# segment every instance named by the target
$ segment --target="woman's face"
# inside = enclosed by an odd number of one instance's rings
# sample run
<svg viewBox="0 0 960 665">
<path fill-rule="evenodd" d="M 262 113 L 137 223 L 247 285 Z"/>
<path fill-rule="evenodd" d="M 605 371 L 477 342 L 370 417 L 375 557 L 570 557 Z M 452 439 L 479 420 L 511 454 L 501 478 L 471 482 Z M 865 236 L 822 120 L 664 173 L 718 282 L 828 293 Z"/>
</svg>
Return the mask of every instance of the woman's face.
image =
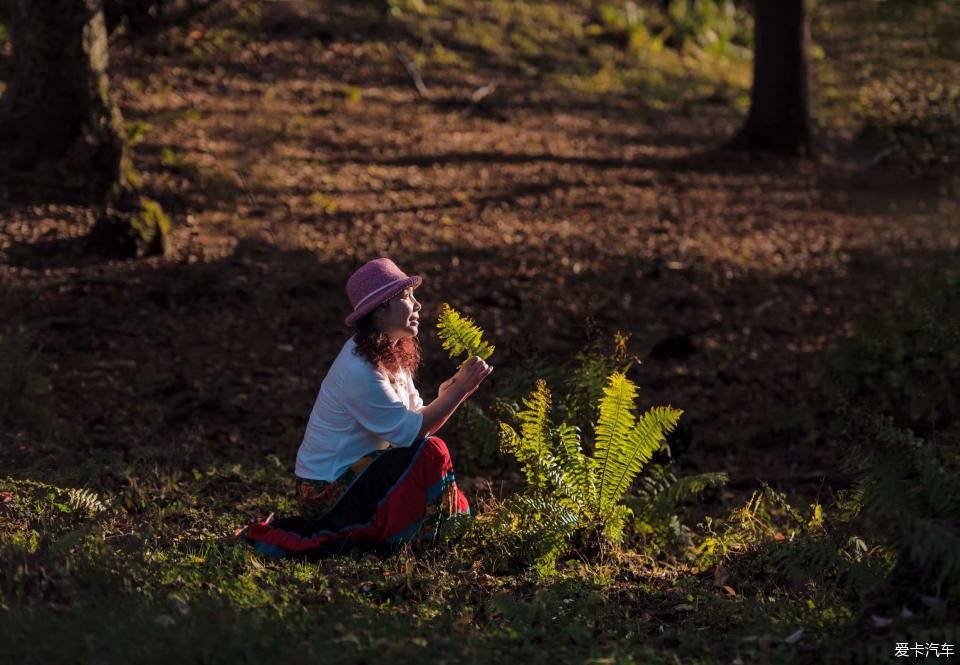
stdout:
<svg viewBox="0 0 960 665">
<path fill-rule="evenodd" d="M 396 341 L 402 338 L 413 337 L 418 334 L 419 322 L 419 314 L 421 306 L 414 296 L 413 288 L 409 287 L 390 300 L 383 306 L 374 312 L 373 322 L 375 326 L 392 340 Z"/>
</svg>

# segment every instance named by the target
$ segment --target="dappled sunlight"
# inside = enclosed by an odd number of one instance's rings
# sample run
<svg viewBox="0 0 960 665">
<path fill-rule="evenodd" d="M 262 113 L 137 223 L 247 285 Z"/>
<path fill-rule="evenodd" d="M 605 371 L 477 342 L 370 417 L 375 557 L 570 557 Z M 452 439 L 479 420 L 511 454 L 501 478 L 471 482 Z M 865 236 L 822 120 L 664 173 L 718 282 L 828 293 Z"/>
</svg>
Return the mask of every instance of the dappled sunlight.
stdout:
<svg viewBox="0 0 960 665">
<path fill-rule="evenodd" d="M 811 97 L 816 156 L 805 158 L 729 150 L 749 106 L 754 22 L 741 2 L 667 2 L 400 0 L 364 2 L 225 0 L 155 31 L 118 27 L 110 41 L 110 93 L 122 112 L 132 181 L 172 219 L 169 255 L 110 261 L 91 251 L 88 239 L 102 208 L 66 202 L 11 176 L 0 188 L 0 640 L 31 647 L 24 663 L 86 659 L 158 662 L 175 648 L 190 662 L 289 660 L 295 662 L 705 662 L 879 662 L 893 655 L 894 640 L 955 641 L 956 544 L 957 320 L 960 184 L 956 158 L 960 14 L 953 4 L 822 2 L 812 8 Z M 462 312 L 497 350 L 487 359 L 497 370 L 442 430 L 477 519 L 435 549 L 362 550 L 274 561 L 237 537 L 250 523 L 296 513 L 291 466 L 318 388 L 349 330 L 344 281 L 359 265 L 382 255 L 420 276 L 422 366 L 415 380 L 426 401 L 462 359 L 447 356 L 488 350 L 458 317 L 465 346 L 433 328 L 441 313 Z M 663 434 L 643 440 L 644 460 L 601 512 L 585 504 L 594 476 L 568 477 L 594 463 L 597 414 L 662 408 Z M 546 460 L 558 491 L 536 495 L 528 482 Z M 0 69 L 12 67 L 7 33 L 0 32 Z M 608 379 L 622 394 L 601 400 Z"/>
</svg>

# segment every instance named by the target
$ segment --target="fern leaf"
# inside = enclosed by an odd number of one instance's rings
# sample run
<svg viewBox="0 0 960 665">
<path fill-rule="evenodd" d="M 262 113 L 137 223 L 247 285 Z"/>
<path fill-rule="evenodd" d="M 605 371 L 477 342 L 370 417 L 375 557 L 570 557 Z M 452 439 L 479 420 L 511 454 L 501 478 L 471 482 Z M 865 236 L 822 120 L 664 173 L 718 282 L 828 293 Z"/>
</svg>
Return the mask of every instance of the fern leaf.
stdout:
<svg viewBox="0 0 960 665">
<path fill-rule="evenodd" d="M 585 435 L 592 441 L 594 424 L 597 416 L 597 408 L 611 373 L 618 372 L 625 374 L 632 364 L 626 350 L 627 337 L 618 332 L 613 335 L 612 345 L 606 338 L 596 338 L 576 356 L 576 365 L 568 374 L 565 382 L 566 398 L 558 403 L 558 411 L 563 419 L 580 427 Z"/>
<path fill-rule="evenodd" d="M 605 451 L 605 463 L 609 471 L 600 484 L 600 501 L 601 515 L 608 513 L 622 498 L 629 489 L 635 477 L 665 441 L 665 434 L 671 432 L 676 426 L 682 411 L 668 407 L 654 407 L 641 416 L 626 438 L 613 440 L 611 447 Z"/>
<path fill-rule="evenodd" d="M 679 479 L 671 472 L 667 471 L 659 465 L 653 464 L 645 468 L 640 492 L 637 511 L 654 530 L 665 528 L 671 516 L 677 513 L 681 503 L 685 500 L 695 497 L 709 487 L 723 486 L 728 480 L 726 473 L 706 473 L 683 477 Z"/>
<path fill-rule="evenodd" d="M 647 471 L 642 480 L 642 487 L 639 494 L 643 499 L 649 503 L 661 500 L 667 500 L 667 494 L 672 486 L 677 482 L 676 476 L 661 465 L 656 464 L 647 466 Z"/>
<path fill-rule="evenodd" d="M 550 408 L 550 394 L 544 381 L 538 380 L 534 391 L 523 402 L 525 408 L 518 413 L 518 418 L 520 422 L 522 447 L 528 473 L 528 479 L 532 479 L 531 484 L 535 490 L 543 489 L 545 475 L 539 467 L 541 461 L 546 461 L 552 458 L 550 450 L 548 413 Z"/>
<path fill-rule="evenodd" d="M 566 440 L 566 444 L 575 447 L 581 459 L 585 457 L 579 451 L 579 442 L 575 429 L 565 425 L 555 430 L 551 426 L 549 415 L 551 404 L 549 391 L 544 381 L 538 380 L 535 390 L 523 401 L 523 408 L 515 415 L 520 424 L 519 433 L 506 423 L 500 423 L 501 449 L 516 458 L 532 492 L 538 494 L 551 490 L 561 497 L 578 498 L 587 482 L 580 482 L 567 475 L 566 452 L 559 450 L 559 457 L 553 453 L 553 438 L 559 434 Z"/>
<path fill-rule="evenodd" d="M 635 385 L 621 373 L 615 372 L 610 376 L 599 406 L 599 417 L 595 429 L 595 457 L 597 465 L 597 483 L 600 489 L 596 511 L 600 515 L 621 497 L 619 495 L 610 501 L 613 478 L 619 475 L 617 470 L 619 458 L 625 442 L 633 429 L 635 422 L 633 407 L 637 392 Z"/>
<path fill-rule="evenodd" d="M 568 495 L 583 509 L 592 506 L 596 500 L 596 486 L 593 469 L 593 460 L 582 452 L 580 432 L 577 427 L 563 423 L 555 430 L 555 436 L 559 443 L 558 458 Z"/>
<path fill-rule="evenodd" d="M 571 510 L 552 500 L 548 497 L 521 494 L 511 498 L 510 507 L 516 514 L 524 518 L 535 518 L 538 523 L 561 530 L 574 528 L 579 522 L 577 515 Z"/>
<path fill-rule="evenodd" d="M 616 545 L 621 543 L 623 539 L 625 528 L 629 519 L 633 516 L 633 511 L 625 505 L 620 504 L 615 506 L 603 523 L 603 532 L 605 537 L 611 542 Z"/>
<path fill-rule="evenodd" d="M 687 476 L 674 480 L 665 493 L 665 497 L 673 503 L 677 503 L 686 499 L 694 497 L 710 487 L 718 487 L 726 484 L 729 480 L 728 474 L 721 472 L 706 473 Z"/>
<path fill-rule="evenodd" d="M 94 491 L 87 489 L 75 489 L 71 488 L 66 490 L 66 494 L 70 505 L 76 512 L 90 515 L 94 515 L 104 511 L 107 507 Z"/>
<path fill-rule="evenodd" d="M 522 446 L 520 437 L 514 429 L 507 423 L 500 422 L 499 426 L 501 451 L 510 454 L 522 462 L 521 453 Z"/>
<path fill-rule="evenodd" d="M 572 535 L 581 525 L 581 520 L 575 511 L 548 496 L 540 495 L 520 494 L 507 500 L 497 509 L 493 523 L 495 543 L 506 550 L 508 558 L 529 565 L 552 561 L 565 550 Z"/>
<path fill-rule="evenodd" d="M 483 340 L 483 331 L 469 318 L 459 313 L 447 304 L 443 302 L 437 324 L 438 334 L 442 344 L 442 348 L 448 352 L 451 358 L 462 356 L 464 362 L 470 358 L 477 356 L 485 360 L 489 358 L 496 348 Z"/>
<path fill-rule="evenodd" d="M 531 491 L 537 495 L 547 489 L 548 480 L 559 491 L 563 485 L 563 478 L 549 451 L 544 452 L 535 437 L 532 441 L 517 432 L 510 425 L 500 422 L 500 446 L 502 451 L 513 456 L 519 463 L 523 474 Z"/>
</svg>

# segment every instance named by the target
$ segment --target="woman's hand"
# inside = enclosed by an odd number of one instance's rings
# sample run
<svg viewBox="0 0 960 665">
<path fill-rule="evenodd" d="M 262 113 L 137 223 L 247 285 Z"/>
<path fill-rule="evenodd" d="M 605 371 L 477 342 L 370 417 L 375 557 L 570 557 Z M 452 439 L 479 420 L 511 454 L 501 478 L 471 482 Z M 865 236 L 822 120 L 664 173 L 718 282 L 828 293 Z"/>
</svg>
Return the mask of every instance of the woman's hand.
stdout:
<svg viewBox="0 0 960 665">
<path fill-rule="evenodd" d="M 493 368 L 480 358 L 475 356 L 469 360 L 459 369 L 455 375 L 439 386 L 439 396 L 443 396 L 448 390 L 454 390 L 458 396 L 458 401 L 464 400 L 476 391 L 480 383 L 492 372 Z"/>
<path fill-rule="evenodd" d="M 475 392 L 479 385 L 494 369 L 477 356 L 468 361 L 450 379 L 440 384 L 438 398 L 420 410 L 424 419 L 417 437 L 421 438 L 438 431 L 465 399 Z"/>
<path fill-rule="evenodd" d="M 438 392 L 438 396 L 441 397 L 455 384 L 456 380 L 456 375 L 447 380 L 442 383 L 439 387 Z"/>
</svg>

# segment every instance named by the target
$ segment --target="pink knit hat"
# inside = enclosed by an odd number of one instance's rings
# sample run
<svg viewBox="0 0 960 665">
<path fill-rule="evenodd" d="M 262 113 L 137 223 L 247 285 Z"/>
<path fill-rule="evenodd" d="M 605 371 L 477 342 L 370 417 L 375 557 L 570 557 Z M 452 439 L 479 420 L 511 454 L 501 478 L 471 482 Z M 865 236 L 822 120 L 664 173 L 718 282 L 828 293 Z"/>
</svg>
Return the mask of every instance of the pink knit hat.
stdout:
<svg viewBox="0 0 960 665">
<path fill-rule="evenodd" d="M 385 302 L 409 287 L 417 288 L 422 282 L 422 276 L 409 276 L 399 269 L 393 261 L 387 258 L 378 258 L 368 262 L 353 273 L 347 281 L 346 288 L 353 310 L 345 319 L 346 324 L 352 326 L 356 321 L 372 311 Z"/>
</svg>

